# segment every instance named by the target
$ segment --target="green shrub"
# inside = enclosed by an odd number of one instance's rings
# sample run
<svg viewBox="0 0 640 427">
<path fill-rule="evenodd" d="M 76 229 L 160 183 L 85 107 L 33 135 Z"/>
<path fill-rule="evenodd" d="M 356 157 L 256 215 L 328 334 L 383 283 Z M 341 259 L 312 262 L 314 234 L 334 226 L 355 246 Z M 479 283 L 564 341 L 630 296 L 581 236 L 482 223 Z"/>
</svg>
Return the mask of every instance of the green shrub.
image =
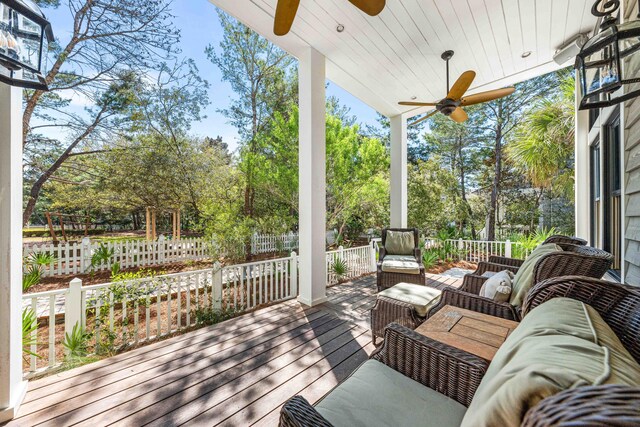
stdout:
<svg viewBox="0 0 640 427">
<path fill-rule="evenodd" d="M 336 258 L 330 266 L 330 272 L 334 274 L 337 280 L 339 281 L 346 277 L 349 273 L 349 268 L 347 264 L 344 260 L 340 258 Z"/>
<path fill-rule="evenodd" d="M 22 337 L 23 359 L 27 362 L 30 355 L 40 358 L 40 356 L 30 350 L 32 345 L 37 345 L 37 337 L 33 336 L 33 333 L 37 331 L 38 328 L 37 317 L 34 311 L 30 308 L 25 308 L 22 313 Z"/>
<path fill-rule="evenodd" d="M 27 265 L 26 270 L 23 274 L 23 278 L 22 287 L 23 292 L 27 292 L 30 288 L 40 283 L 42 276 L 42 268 L 37 265 Z"/>
<path fill-rule="evenodd" d="M 232 309 L 214 309 L 210 307 L 200 307 L 193 311 L 193 315 L 196 319 L 196 323 L 203 325 L 213 325 L 229 319 L 235 316 L 236 312 Z"/>
<path fill-rule="evenodd" d="M 66 355 L 67 358 L 76 359 L 82 358 L 88 356 L 88 349 L 89 341 L 92 335 L 93 334 L 86 332 L 77 322 L 73 328 L 71 334 L 65 332 L 65 337 L 63 343 L 63 345 L 67 352 Z"/>
<path fill-rule="evenodd" d="M 423 253 L 422 260 L 424 266 L 426 270 L 428 270 L 434 267 L 438 262 L 440 257 L 439 256 L 438 252 L 433 250 L 428 250 Z"/>
<path fill-rule="evenodd" d="M 555 228 L 538 230 L 531 234 L 518 236 L 515 241 L 519 244 L 513 246 L 512 257 L 517 258 L 524 259 L 527 255 L 548 238 L 557 233 Z"/>
<path fill-rule="evenodd" d="M 91 260 L 91 269 L 94 270 L 103 263 L 111 267 L 111 261 L 115 254 L 114 248 L 108 248 L 105 244 L 101 244 L 95 251 L 92 255 Z"/>
<path fill-rule="evenodd" d="M 32 287 L 40 283 L 44 271 L 44 267 L 49 265 L 55 262 L 56 258 L 52 253 L 32 253 L 23 259 L 24 268 L 23 275 L 23 292 L 27 291 Z"/>
</svg>

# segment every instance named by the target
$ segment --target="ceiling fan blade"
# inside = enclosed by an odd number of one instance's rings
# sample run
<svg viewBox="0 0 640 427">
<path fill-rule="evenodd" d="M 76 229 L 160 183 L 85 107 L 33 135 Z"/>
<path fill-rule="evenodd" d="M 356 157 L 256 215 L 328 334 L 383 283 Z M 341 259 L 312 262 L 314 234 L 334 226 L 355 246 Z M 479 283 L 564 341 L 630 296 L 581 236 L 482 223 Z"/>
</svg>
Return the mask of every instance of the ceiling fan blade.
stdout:
<svg viewBox="0 0 640 427">
<path fill-rule="evenodd" d="M 511 95 L 515 92 L 515 87 L 509 87 L 505 88 L 496 90 L 488 91 L 476 94 L 465 97 L 461 100 L 461 105 L 466 106 L 473 105 L 490 101 Z"/>
<path fill-rule="evenodd" d="M 299 6 L 300 0 L 278 0 L 275 17 L 274 26 L 274 33 L 279 36 L 284 36 L 290 31 Z"/>
<path fill-rule="evenodd" d="M 401 102 L 397 103 L 400 105 L 407 106 L 435 106 L 438 104 L 436 103 L 428 103 L 412 101 L 407 101 L 409 102 Z"/>
<path fill-rule="evenodd" d="M 434 110 L 434 111 L 419 119 L 413 122 L 408 124 L 408 126 L 413 126 L 426 120 L 437 113 L 438 113 L 438 110 Z"/>
<path fill-rule="evenodd" d="M 462 123 L 468 120 L 468 118 L 469 118 L 467 114 L 462 108 L 458 107 L 449 117 L 453 120 L 458 123 Z"/>
<path fill-rule="evenodd" d="M 364 12 L 371 16 L 376 16 L 384 10 L 386 4 L 386 0 L 349 0 L 351 3 Z"/>
<path fill-rule="evenodd" d="M 451 88 L 447 96 L 448 99 L 458 100 L 462 98 L 473 82 L 477 74 L 473 71 L 465 71 L 458 79 Z"/>
</svg>

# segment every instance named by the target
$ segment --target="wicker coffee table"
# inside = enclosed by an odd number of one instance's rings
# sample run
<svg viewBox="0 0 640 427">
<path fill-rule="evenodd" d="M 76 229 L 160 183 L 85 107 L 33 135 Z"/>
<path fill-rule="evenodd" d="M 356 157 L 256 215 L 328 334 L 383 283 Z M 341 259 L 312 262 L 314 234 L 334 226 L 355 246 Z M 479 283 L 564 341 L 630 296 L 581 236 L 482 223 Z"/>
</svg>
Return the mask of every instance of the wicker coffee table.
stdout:
<svg viewBox="0 0 640 427">
<path fill-rule="evenodd" d="M 473 354 L 488 361 L 492 360 L 496 352 L 511 332 L 518 326 L 517 322 L 447 305 L 440 310 L 416 329 L 418 333 Z"/>
</svg>

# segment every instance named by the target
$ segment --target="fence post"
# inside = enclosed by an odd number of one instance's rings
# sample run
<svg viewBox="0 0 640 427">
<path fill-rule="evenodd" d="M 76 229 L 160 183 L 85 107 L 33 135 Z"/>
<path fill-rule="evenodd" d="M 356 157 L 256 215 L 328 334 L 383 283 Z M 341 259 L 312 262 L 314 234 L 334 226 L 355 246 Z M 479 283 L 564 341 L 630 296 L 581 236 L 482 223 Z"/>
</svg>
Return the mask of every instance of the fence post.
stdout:
<svg viewBox="0 0 640 427">
<path fill-rule="evenodd" d="M 158 239 L 157 243 L 158 251 L 158 263 L 160 264 L 164 264 L 165 262 L 165 243 L 166 237 L 162 234 L 161 234 Z"/>
<path fill-rule="evenodd" d="M 464 244 L 462 237 L 458 241 L 458 253 L 457 258 L 459 261 L 462 260 Z M 466 261 L 467 256 L 466 253 L 464 256 Z"/>
<path fill-rule="evenodd" d="M 297 253 L 294 251 L 291 252 L 290 271 L 290 278 L 291 296 L 295 298 L 298 294 L 298 260 Z"/>
<path fill-rule="evenodd" d="M 81 259 L 80 271 L 83 273 L 90 267 L 91 263 L 91 241 L 89 237 L 84 237 L 81 242 L 80 253 L 80 261 Z"/>
<path fill-rule="evenodd" d="M 74 327 L 77 323 L 83 329 L 82 321 L 82 280 L 78 278 L 74 278 L 70 283 L 69 288 L 65 296 L 65 334 L 71 335 Z"/>
<path fill-rule="evenodd" d="M 370 243 L 370 271 L 372 272 L 376 272 L 377 270 L 376 249 L 376 243 L 373 239 Z"/>
<path fill-rule="evenodd" d="M 505 257 L 510 258 L 512 257 L 512 244 L 510 240 L 508 238 L 505 243 Z"/>
<path fill-rule="evenodd" d="M 213 267 L 212 300 L 214 309 L 218 310 L 222 310 L 222 267 L 220 262 L 216 261 Z"/>
<path fill-rule="evenodd" d="M 342 245 L 338 247 L 338 258 L 340 261 L 344 261 L 344 248 Z"/>
</svg>

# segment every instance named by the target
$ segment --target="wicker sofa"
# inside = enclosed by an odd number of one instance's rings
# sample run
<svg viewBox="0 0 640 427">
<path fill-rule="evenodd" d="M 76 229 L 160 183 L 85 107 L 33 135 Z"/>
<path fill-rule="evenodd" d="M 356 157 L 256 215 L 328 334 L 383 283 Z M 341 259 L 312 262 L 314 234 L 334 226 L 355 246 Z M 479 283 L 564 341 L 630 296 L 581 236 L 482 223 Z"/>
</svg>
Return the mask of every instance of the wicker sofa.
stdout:
<svg viewBox="0 0 640 427">
<path fill-rule="evenodd" d="M 521 320 L 520 307 L 513 306 L 508 302 L 497 302 L 479 295 L 481 287 L 488 278 L 482 275 L 487 272 L 499 272 L 508 269 L 516 274 L 523 261 L 517 260 L 521 263 L 517 266 L 492 262 L 480 262 L 476 271 L 464 277 L 462 286 L 458 289 L 445 287 L 438 305 L 432 308 L 428 314 L 429 317 L 446 305 L 451 305 L 511 320 Z M 565 243 L 557 243 L 564 251 L 544 255 L 536 263 L 533 274 L 533 284 L 538 283 L 550 278 L 563 276 L 578 275 L 600 279 L 609 269 L 613 260 L 613 256 L 605 251 L 591 247 Z"/>
<path fill-rule="evenodd" d="M 491 365 L 483 359 L 418 334 L 412 330 L 394 323 L 387 327 L 383 346 L 347 379 L 313 406 L 300 396 L 292 397 L 281 409 L 280 426 L 407 425 L 407 416 L 413 423 L 425 426 L 519 425 L 528 427 L 594 425 L 640 425 L 640 341 L 636 339 L 640 331 L 640 293 L 636 288 L 583 277 L 572 276 L 551 279 L 536 285 L 527 296 L 523 311 L 525 317 L 520 325 L 499 350 Z M 602 347 L 601 359 L 593 363 L 608 375 L 574 385 L 560 379 L 566 376 L 588 374 L 568 359 L 575 357 L 587 357 L 590 351 L 599 351 L 599 345 L 609 345 L 608 351 Z M 509 363 L 528 363 L 530 354 L 524 352 L 524 344 L 531 339 L 550 343 L 547 351 L 533 352 L 537 369 L 548 360 L 553 373 L 548 377 L 536 371 L 523 370 L 524 377 L 508 377 L 518 373 Z M 549 308 L 572 320 L 572 312 L 564 312 L 563 306 L 584 310 L 584 319 L 576 320 L 581 325 L 554 324 L 555 319 L 549 317 Z M 385 393 L 385 388 L 400 390 L 400 386 L 428 398 L 413 400 L 410 395 L 394 397 Z M 381 377 L 365 378 L 362 373 L 372 372 L 372 365 L 386 373 Z M 541 331 L 546 331 L 551 337 L 539 336 Z M 594 334 L 588 336 L 589 323 Z M 520 392 L 525 394 L 512 393 L 514 387 Z M 625 376 L 617 376 L 621 369 Z"/>
<path fill-rule="evenodd" d="M 400 282 L 411 283 L 421 285 L 425 285 L 425 271 L 422 259 L 421 250 L 419 246 L 419 231 L 414 228 L 410 229 L 394 228 L 387 228 L 382 230 L 381 239 L 381 246 L 379 252 L 379 258 L 377 264 L 377 287 L 379 292 L 389 288 Z M 394 255 L 398 255 L 393 253 L 389 253 L 387 249 L 387 239 L 389 231 L 394 232 L 409 232 L 413 233 L 413 250 L 411 256 L 418 265 L 419 270 L 419 274 L 412 274 L 397 272 L 383 271 L 383 264 L 387 256 Z"/>
</svg>

